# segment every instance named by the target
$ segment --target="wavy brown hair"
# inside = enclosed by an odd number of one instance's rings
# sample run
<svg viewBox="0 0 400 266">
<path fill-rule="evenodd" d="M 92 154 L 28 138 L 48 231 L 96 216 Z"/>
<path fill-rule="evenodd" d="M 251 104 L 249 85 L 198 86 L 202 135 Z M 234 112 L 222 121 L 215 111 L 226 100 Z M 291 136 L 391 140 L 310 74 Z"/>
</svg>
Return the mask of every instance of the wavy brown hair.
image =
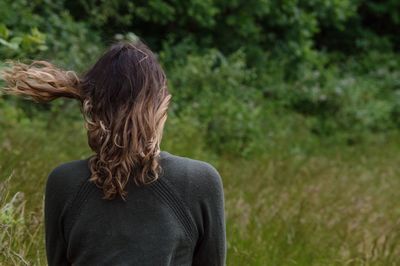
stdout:
<svg viewBox="0 0 400 266">
<path fill-rule="evenodd" d="M 133 179 L 137 186 L 153 182 L 158 178 L 161 170 L 159 163 L 160 147 L 164 124 L 167 118 L 167 112 L 171 96 L 168 91 L 166 76 L 156 57 L 143 42 L 138 41 L 134 43 L 120 42 L 112 45 L 88 71 L 81 78 L 72 71 L 65 71 L 46 61 L 33 61 L 30 65 L 22 63 L 10 61 L 9 67 L 2 71 L 2 77 L 6 82 L 5 93 L 22 96 L 37 102 L 48 102 L 60 97 L 79 99 L 81 111 L 85 120 L 89 146 L 96 153 L 88 159 L 91 172 L 90 180 L 103 190 L 105 199 L 112 199 L 119 195 L 123 198 L 127 195 L 126 186 L 129 180 Z"/>
</svg>

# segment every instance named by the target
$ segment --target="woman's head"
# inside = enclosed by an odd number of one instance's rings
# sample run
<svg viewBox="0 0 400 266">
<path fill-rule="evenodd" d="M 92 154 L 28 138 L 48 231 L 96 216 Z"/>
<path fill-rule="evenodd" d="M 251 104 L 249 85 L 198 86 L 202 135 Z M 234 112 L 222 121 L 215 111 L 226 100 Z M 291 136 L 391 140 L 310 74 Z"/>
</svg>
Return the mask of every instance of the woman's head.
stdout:
<svg viewBox="0 0 400 266">
<path fill-rule="evenodd" d="M 125 197 L 128 180 L 133 179 L 138 185 L 148 183 L 157 179 L 161 169 L 159 163 L 160 143 L 169 103 L 171 97 L 168 91 L 165 74 L 155 56 L 146 45 L 139 41 L 135 43 L 122 42 L 112 45 L 94 65 L 83 76 L 79 77 L 72 71 L 64 71 L 45 61 L 35 61 L 29 65 L 18 63 L 11 63 L 11 67 L 3 71 L 3 79 L 9 84 L 5 89 L 6 93 L 25 96 L 38 102 L 46 102 L 61 97 L 75 98 L 79 100 L 87 131 L 89 145 L 96 154 L 89 159 L 91 174 L 91 181 L 103 189 L 105 199 L 111 199 L 118 195 Z"/>
</svg>

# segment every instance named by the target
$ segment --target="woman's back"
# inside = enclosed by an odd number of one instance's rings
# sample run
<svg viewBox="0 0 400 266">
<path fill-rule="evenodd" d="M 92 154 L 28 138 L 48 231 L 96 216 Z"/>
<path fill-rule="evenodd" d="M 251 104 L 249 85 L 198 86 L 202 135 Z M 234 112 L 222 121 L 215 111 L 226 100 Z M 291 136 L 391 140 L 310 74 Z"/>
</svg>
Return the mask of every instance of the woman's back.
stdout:
<svg viewBox="0 0 400 266">
<path fill-rule="evenodd" d="M 174 155 L 162 150 L 160 156 L 161 176 L 151 184 L 138 186 L 132 180 L 127 186 L 128 195 L 125 201 L 119 197 L 111 201 L 102 199 L 102 191 L 89 181 L 91 175 L 87 159 L 68 162 L 57 167 L 50 173 L 46 188 L 45 209 L 46 243 L 49 265 L 216 265 L 225 265 L 225 231 L 223 190 L 220 176 L 213 166 L 205 162 Z"/>
<path fill-rule="evenodd" d="M 48 179 L 45 198 L 45 226 L 47 254 L 49 265 L 211 265 L 225 265 L 225 228 L 223 190 L 221 179 L 215 168 L 208 163 L 174 155 L 159 149 L 171 99 L 167 84 L 167 77 L 156 56 L 142 41 L 134 42 L 119 42 L 111 46 L 84 74 L 79 76 L 73 71 L 65 71 L 46 61 L 34 61 L 29 65 L 14 61 L 1 73 L 7 84 L 5 92 L 26 97 L 39 102 L 49 102 L 62 96 L 78 100 L 87 131 L 88 143 L 94 154 L 84 160 L 71 161 L 60 165 L 51 172 Z"/>
</svg>

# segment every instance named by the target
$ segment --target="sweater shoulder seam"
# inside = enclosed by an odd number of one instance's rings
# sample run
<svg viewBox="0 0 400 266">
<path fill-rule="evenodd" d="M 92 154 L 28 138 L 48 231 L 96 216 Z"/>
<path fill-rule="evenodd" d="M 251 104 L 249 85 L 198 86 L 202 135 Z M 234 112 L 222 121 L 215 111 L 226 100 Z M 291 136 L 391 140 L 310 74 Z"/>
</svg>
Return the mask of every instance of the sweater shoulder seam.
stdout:
<svg viewBox="0 0 400 266">
<path fill-rule="evenodd" d="M 186 235 L 192 242 L 196 243 L 196 225 L 187 205 L 181 198 L 177 192 L 173 188 L 165 178 L 161 177 L 155 182 L 150 185 L 151 190 L 155 193 L 158 198 L 163 202 L 172 210 L 174 215 L 178 220 L 182 226 L 184 230 Z"/>
<path fill-rule="evenodd" d="M 63 234 L 65 243 L 68 243 L 67 239 L 68 239 L 71 230 L 80 213 L 81 208 L 92 190 L 91 187 L 93 185 L 88 179 L 84 179 L 86 180 L 81 181 L 72 196 L 70 196 L 60 217 L 62 224 Z M 65 217 L 72 218 L 68 221 L 64 221 Z M 76 208 L 72 208 L 73 205 Z"/>
</svg>

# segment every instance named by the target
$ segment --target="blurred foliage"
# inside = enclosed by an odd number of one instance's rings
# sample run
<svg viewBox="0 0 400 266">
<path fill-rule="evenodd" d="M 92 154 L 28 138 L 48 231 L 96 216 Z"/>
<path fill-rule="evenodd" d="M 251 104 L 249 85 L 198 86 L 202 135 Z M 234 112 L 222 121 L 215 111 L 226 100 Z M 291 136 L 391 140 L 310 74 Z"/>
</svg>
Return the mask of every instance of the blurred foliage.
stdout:
<svg viewBox="0 0 400 266">
<path fill-rule="evenodd" d="M 231 53 L 243 47 L 253 65 L 263 64 L 264 54 L 267 51 L 277 56 L 282 55 L 295 59 L 313 59 L 314 55 L 313 47 L 315 34 L 320 30 L 321 26 L 343 29 L 348 19 L 356 15 L 358 4 L 351 0 L 331 1 L 324 0 L 302 1 L 287 0 L 283 1 L 237 0 L 233 1 L 219 0 L 215 1 L 181 0 L 163 1 L 159 0 L 143 1 L 124 1 L 120 0 L 102 1 L 73 1 L 67 2 L 66 6 L 77 20 L 86 21 L 103 31 L 105 36 L 111 36 L 116 32 L 134 30 L 154 47 L 160 49 L 163 43 L 168 42 L 174 44 L 180 43 L 184 40 L 190 41 L 199 48 L 212 48 L 216 47 L 224 53 Z"/>
<path fill-rule="evenodd" d="M 47 0 L 37 0 L 33 1 L 23 0 L 5 0 L 0 2 L 0 60 L 11 59 L 49 59 L 66 67 L 80 69 L 86 66 L 90 62 L 94 60 L 93 56 L 99 53 L 101 48 L 99 34 L 91 29 L 89 24 L 80 22 L 74 20 L 68 10 L 64 9 L 62 2 Z"/>
<path fill-rule="evenodd" d="M 171 0 L 130 1 L 114 0 L 105 1 L 83 0 L 72 1 L 58 0 L 5 0 L 0 2 L 0 69 L 6 59 L 47 59 L 66 68 L 82 72 L 94 61 L 105 47 L 116 40 L 135 38 L 139 36 L 157 52 L 168 74 L 173 100 L 170 111 L 170 124 L 176 126 L 181 122 L 185 123 L 181 131 L 191 135 L 194 129 L 209 148 L 218 153 L 238 154 L 245 156 L 262 152 L 276 136 L 286 137 L 301 132 L 320 138 L 329 138 L 351 144 L 362 141 L 365 135 L 400 130 L 400 65 L 399 46 L 400 2 L 395 0 L 334 0 L 286 0 L 282 1 L 244 0 L 225 1 Z M 76 104 L 66 100 L 59 100 L 51 104 L 38 105 L 13 97 L 6 96 L 0 99 L 0 127 L 26 123 L 33 119 L 46 121 L 48 128 L 58 116 L 81 119 L 74 111 Z"/>
<path fill-rule="evenodd" d="M 243 52 L 239 51 L 226 58 L 218 50 L 211 50 L 206 54 L 188 56 L 186 64 L 177 63 L 170 67 L 171 90 L 175 104 L 172 105 L 171 114 L 179 117 L 184 116 L 197 118 L 196 122 L 200 124 L 202 129 L 207 137 L 207 143 L 219 152 L 224 151 L 230 153 L 241 151 L 242 155 L 246 155 L 255 143 L 253 139 L 262 137 L 262 109 L 259 101 L 262 97 L 261 92 L 251 85 L 251 81 L 256 78 L 254 71 L 246 69 Z"/>
</svg>

